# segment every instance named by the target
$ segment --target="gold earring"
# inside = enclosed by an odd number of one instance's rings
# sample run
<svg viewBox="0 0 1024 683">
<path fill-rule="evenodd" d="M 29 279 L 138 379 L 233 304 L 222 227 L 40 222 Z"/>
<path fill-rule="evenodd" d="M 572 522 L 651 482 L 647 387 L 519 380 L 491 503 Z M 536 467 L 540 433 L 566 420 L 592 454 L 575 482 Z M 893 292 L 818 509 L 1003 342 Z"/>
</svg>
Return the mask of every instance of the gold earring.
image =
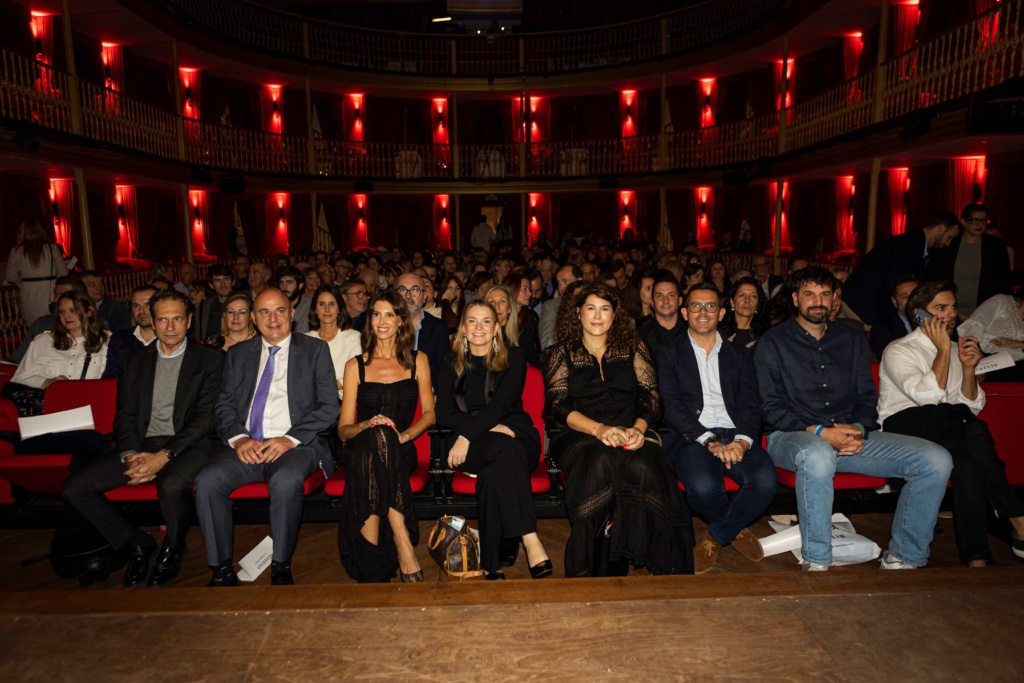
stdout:
<svg viewBox="0 0 1024 683">
<path fill-rule="evenodd" d="M 463 349 L 464 353 L 469 353 L 469 350 L 468 337 L 464 337 Z"/>
<path fill-rule="evenodd" d="M 495 335 L 492 339 L 493 348 L 494 352 L 498 352 L 497 334 L 495 334 Z"/>
</svg>

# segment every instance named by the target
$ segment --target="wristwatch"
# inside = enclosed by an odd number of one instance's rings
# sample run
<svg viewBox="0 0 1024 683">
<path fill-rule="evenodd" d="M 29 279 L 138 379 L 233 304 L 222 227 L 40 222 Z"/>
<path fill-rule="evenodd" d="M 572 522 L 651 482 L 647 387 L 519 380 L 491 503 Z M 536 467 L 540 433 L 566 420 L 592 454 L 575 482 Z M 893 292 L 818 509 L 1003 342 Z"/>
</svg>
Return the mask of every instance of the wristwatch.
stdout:
<svg viewBox="0 0 1024 683">
<path fill-rule="evenodd" d="M 715 435 L 710 435 L 701 443 L 705 448 L 709 447 L 712 443 L 716 443 L 719 441 Z"/>
<path fill-rule="evenodd" d="M 173 460 L 176 456 L 176 452 L 165 448 L 166 449 L 162 449 L 166 456 L 168 460 Z"/>
</svg>

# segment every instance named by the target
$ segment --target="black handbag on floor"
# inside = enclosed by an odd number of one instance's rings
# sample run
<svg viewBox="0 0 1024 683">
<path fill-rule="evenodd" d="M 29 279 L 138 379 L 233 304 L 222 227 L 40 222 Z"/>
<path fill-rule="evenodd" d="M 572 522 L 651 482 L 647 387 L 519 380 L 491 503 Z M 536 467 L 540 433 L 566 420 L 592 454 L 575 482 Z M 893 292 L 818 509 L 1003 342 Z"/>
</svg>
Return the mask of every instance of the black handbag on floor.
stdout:
<svg viewBox="0 0 1024 683">
<path fill-rule="evenodd" d="M 49 558 L 55 573 L 62 578 L 71 579 L 77 578 L 83 587 L 88 586 L 95 582 L 105 582 L 111 574 L 127 565 L 128 555 L 127 545 L 119 551 L 115 550 L 92 525 L 57 529 L 51 542 Z"/>
</svg>

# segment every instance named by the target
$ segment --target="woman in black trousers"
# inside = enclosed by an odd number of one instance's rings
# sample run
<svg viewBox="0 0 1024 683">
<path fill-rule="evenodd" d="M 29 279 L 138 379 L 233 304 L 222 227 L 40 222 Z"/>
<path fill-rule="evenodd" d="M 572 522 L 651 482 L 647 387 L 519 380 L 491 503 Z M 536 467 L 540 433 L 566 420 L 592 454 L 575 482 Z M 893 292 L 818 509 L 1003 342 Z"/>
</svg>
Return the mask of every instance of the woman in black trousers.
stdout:
<svg viewBox="0 0 1024 683">
<path fill-rule="evenodd" d="M 479 300 L 465 306 L 450 355 L 436 382 L 438 423 L 452 429 L 456 439 L 448 454 L 448 465 L 476 477 L 481 545 L 481 565 L 489 580 L 505 579 L 500 567 L 499 546 L 503 539 L 522 539 L 533 579 L 552 574 L 552 565 L 536 532 L 536 518 L 529 475 L 537 467 L 541 444 L 540 438 L 522 404 L 526 365 L 522 350 L 505 345 L 494 307 L 485 301 Z"/>
</svg>

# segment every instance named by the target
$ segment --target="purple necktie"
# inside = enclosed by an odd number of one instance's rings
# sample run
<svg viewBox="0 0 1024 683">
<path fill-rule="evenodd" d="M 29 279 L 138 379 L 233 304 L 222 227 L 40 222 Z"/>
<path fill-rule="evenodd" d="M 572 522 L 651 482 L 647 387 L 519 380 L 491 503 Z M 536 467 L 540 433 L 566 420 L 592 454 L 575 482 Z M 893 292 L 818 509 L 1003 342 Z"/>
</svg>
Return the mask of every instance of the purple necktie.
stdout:
<svg viewBox="0 0 1024 683">
<path fill-rule="evenodd" d="M 250 416 L 250 436 L 257 441 L 263 441 L 263 420 L 275 366 L 275 355 L 281 348 L 277 346 L 270 346 L 269 351 L 269 356 L 262 376 L 256 390 L 251 407 Z"/>
</svg>

